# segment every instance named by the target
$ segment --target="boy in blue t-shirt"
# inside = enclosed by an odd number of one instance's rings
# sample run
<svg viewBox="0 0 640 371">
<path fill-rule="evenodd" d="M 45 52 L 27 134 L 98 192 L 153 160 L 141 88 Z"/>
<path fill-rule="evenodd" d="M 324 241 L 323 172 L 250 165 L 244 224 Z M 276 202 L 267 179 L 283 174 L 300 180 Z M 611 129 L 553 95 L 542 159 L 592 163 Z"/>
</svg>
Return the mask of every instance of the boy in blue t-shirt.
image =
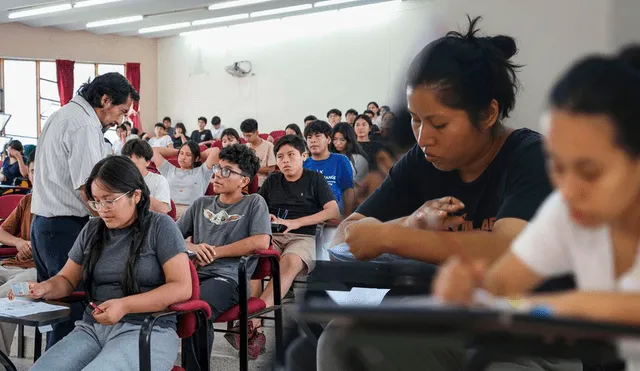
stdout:
<svg viewBox="0 0 640 371">
<path fill-rule="evenodd" d="M 350 215 L 353 211 L 355 203 L 355 197 L 353 175 L 353 171 L 349 159 L 345 156 L 341 154 L 331 153 L 329 150 L 329 144 L 331 141 L 331 126 L 326 122 L 317 120 L 311 123 L 305 128 L 304 133 L 311 155 L 304 163 L 304 168 L 310 170 L 316 171 L 322 174 L 331 188 L 338 203 L 341 213 L 346 216 Z"/>
</svg>

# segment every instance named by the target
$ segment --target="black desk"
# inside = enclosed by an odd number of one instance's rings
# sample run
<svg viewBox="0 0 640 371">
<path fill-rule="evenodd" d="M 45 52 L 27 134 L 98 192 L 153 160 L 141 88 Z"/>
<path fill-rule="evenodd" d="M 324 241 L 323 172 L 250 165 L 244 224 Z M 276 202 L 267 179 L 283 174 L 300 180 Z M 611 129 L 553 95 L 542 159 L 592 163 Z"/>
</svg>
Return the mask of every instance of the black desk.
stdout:
<svg viewBox="0 0 640 371">
<path fill-rule="evenodd" d="M 622 338 L 640 338 L 640 327 L 625 326 L 616 324 L 555 317 L 536 317 L 523 314 L 508 313 L 489 309 L 471 309 L 447 307 L 421 307 L 409 304 L 398 305 L 393 302 L 386 302 L 377 307 L 365 306 L 339 306 L 327 298 L 310 294 L 299 309 L 300 318 L 305 321 L 318 322 L 334 321 L 363 329 L 423 334 L 464 333 L 468 348 L 477 350 L 468 361 L 467 370 L 483 370 L 492 362 L 500 361 L 502 357 L 525 356 L 542 356 L 569 359 L 580 359 L 587 363 L 609 362 L 619 359 L 614 342 Z"/>
<path fill-rule="evenodd" d="M 67 321 L 70 314 L 70 309 L 64 309 L 55 311 L 47 312 L 21 317 L 12 317 L 0 315 L 0 322 L 11 323 L 24 326 L 31 326 L 35 327 L 34 352 L 34 362 L 41 356 L 42 336 L 38 328 L 42 326 L 51 325 Z M 16 371 L 16 367 L 10 360 L 7 355 L 0 351 L 0 363 L 4 366 L 7 371 Z M 70 306 L 65 303 L 53 302 L 50 304 L 68 307 Z M 18 349 L 18 353 L 24 355 L 24 349 Z M 23 336 L 23 334 L 19 332 L 19 336 Z"/>
</svg>

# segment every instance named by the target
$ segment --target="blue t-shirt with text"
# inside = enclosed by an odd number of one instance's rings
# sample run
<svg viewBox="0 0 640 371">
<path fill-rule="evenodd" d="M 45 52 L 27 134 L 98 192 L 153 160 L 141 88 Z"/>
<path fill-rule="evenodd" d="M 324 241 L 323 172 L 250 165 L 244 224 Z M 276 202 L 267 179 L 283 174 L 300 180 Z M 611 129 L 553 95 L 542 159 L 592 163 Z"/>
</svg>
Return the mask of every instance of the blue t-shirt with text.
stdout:
<svg viewBox="0 0 640 371">
<path fill-rule="evenodd" d="M 304 168 L 310 170 L 318 172 L 322 174 L 329 185 L 338 203 L 341 212 L 344 212 L 344 201 L 342 197 L 342 193 L 350 188 L 354 188 L 353 175 L 353 171 L 348 158 L 341 154 L 331 153 L 327 159 L 318 161 L 312 158 L 308 158 L 304 163 Z"/>
</svg>

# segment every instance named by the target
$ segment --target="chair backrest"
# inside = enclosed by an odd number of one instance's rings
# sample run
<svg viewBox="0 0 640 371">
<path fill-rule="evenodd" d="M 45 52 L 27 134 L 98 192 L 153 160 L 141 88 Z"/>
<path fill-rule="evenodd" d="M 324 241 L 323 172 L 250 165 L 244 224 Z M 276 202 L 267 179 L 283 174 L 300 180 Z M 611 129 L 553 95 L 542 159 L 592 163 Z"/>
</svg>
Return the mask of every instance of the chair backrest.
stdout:
<svg viewBox="0 0 640 371">
<path fill-rule="evenodd" d="M 174 166 L 178 168 L 180 168 L 180 165 L 179 165 L 177 156 L 172 156 L 174 157 L 167 157 L 166 160 Z"/>
<path fill-rule="evenodd" d="M 177 221 L 177 213 L 176 206 L 173 200 L 170 200 L 170 205 L 171 209 L 168 214 L 174 221 Z"/>
<path fill-rule="evenodd" d="M 155 163 L 151 162 L 147 168 L 148 171 L 153 173 L 160 174 L 160 173 L 156 166 L 155 167 Z"/>
<path fill-rule="evenodd" d="M 222 149 L 222 141 L 219 139 L 215 140 L 212 144 L 212 147 L 216 147 L 217 148 Z"/>
<path fill-rule="evenodd" d="M 208 186 L 205 192 L 205 195 L 208 196 L 215 196 L 216 194 L 213 188 L 213 183 L 209 182 Z"/>
<path fill-rule="evenodd" d="M 246 139 L 242 138 L 240 138 L 240 143 L 242 144 L 246 144 L 247 143 Z"/>
<path fill-rule="evenodd" d="M 187 338 L 193 335 L 196 329 L 196 324 L 197 322 L 195 314 L 192 311 L 187 313 L 183 313 L 178 316 L 178 325 L 177 332 L 180 338 Z M 200 298 L 200 287 L 199 280 L 196 268 L 191 260 L 189 260 L 191 280 L 192 280 L 192 293 L 191 297 L 188 301 L 199 300 Z"/>
<path fill-rule="evenodd" d="M 8 194 L 6 195 L 0 196 L 0 219 L 6 219 L 14 210 L 25 195 L 23 194 Z"/>
<path fill-rule="evenodd" d="M 199 149 L 201 153 L 208 149 L 209 148 L 205 145 L 199 145 Z"/>
<path fill-rule="evenodd" d="M 257 175 L 256 175 L 249 184 L 248 187 L 248 193 L 251 194 L 257 193 L 259 188 L 259 180 Z"/>
<path fill-rule="evenodd" d="M 286 132 L 283 130 L 282 130 L 271 131 L 270 135 L 274 140 L 274 142 L 278 142 L 276 141 L 282 137 L 282 136 L 286 135 Z"/>
<path fill-rule="evenodd" d="M 266 140 L 268 139 L 269 135 L 269 134 L 264 133 L 260 133 L 259 136 L 261 139 Z"/>
</svg>

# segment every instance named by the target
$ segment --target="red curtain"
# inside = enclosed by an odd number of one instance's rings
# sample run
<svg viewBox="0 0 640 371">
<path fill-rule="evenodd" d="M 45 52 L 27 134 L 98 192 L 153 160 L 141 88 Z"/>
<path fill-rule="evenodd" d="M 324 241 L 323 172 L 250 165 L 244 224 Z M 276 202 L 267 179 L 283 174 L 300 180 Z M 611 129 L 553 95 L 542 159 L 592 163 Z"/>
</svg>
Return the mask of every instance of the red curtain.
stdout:
<svg viewBox="0 0 640 371">
<path fill-rule="evenodd" d="M 126 63 L 125 68 L 126 72 L 126 77 L 139 94 L 140 92 L 140 63 Z M 134 102 L 133 107 L 133 112 L 129 116 L 129 120 L 135 128 L 142 132 L 141 122 L 139 112 L 139 102 Z"/>
<path fill-rule="evenodd" d="M 63 106 L 67 104 L 73 97 L 74 79 L 74 66 L 75 62 L 68 60 L 56 60 L 57 78 L 57 82 L 60 99 L 60 105 Z"/>
</svg>

